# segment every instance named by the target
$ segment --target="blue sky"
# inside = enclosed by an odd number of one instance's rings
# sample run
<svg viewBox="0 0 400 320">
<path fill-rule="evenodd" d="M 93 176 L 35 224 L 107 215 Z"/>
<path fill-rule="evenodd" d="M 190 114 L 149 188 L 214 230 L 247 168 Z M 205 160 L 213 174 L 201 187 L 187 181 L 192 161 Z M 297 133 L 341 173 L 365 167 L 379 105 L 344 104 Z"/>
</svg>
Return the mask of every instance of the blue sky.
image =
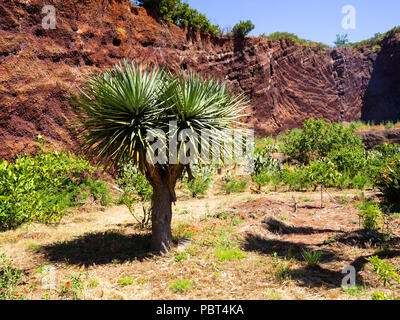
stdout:
<svg viewBox="0 0 400 320">
<path fill-rule="evenodd" d="M 394 0 L 306 0 L 187 0 L 191 7 L 206 15 L 214 24 L 218 24 L 223 27 L 231 27 L 241 20 L 251 19 L 257 28 L 250 34 L 257 36 L 262 33 L 269 34 L 278 31 L 295 33 L 301 38 L 321 42 L 332 45 L 336 38 L 336 34 L 348 34 L 350 42 L 355 42 L 368 39 L 378 32 L 384 33 L 395 26 L 400 25 L 400 0 Z M 346 30 L 342 28 L 342 20 L 344 16 L 341 9 L 346 5 L 352 5 L 356 10 L 356 30 Z"/>
</svg>

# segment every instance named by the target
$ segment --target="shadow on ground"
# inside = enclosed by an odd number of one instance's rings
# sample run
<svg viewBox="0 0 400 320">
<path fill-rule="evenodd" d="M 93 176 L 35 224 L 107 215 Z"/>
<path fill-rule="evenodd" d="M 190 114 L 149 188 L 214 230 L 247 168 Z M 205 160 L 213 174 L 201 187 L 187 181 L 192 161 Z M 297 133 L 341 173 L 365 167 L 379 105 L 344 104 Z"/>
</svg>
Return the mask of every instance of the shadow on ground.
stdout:
<svg viewBox="0 0 400 320">
<path fill-rule="evenodd" d="M 112 231 L 114 232 L 96 233 L 89 233 L 68 241 L 60 242 L 41 247 L 41 251 L 44 255 L 46 259 L 52 262 L 61 262 L 76 265 L 82 265 L 89 266 L 94 264 L 99 265 L 114 263 L 122 263 L 126 261 L 138 260 L 140 261 L 153 254 L 149 249 L 150 247 L 151 233 L 136 234 L 130 235 L 126 235 Z"/>
<path fill-rule="evenodd" d="M 342 255 L 342 249 L 333 247 L 326 244 L 321 244 L 317 247 L 323 247 L 328 246 L 328 248 L 321 248 L 319 251 L 323 254 L 321 260 L 320 266 L 310 267 L 305 266 L 292 272 L 292 279 L 298 281 L 300 286 L 313 287 L 320 287 L 325 286 L 335 288 L 340 288 L 343 280 L 347 273 L 342 274 L 343 266 L 343 262 L 347 261 L 346 265 L 350 265 L 354 267 L 356 271 L 356 279 L 358 285 L 364 285 L 365 281 L 359 273 L 363 270 L 368 261 L 365 259 L 377 255 L 380 259 L 385 259 L 400 256 L 400 250 L 392 250 L 382 251 L 373 255 L 369 255 L 357 257 L 354 261 L 350 262 L 347 258 Z M 255 251 L 263 254 L 272 255 L 276 253 L 279 258 L 289 258 L 304 262 L 305 260 L 302 254 L 303 250 L 315 250 L 315 246 L 304 243 L 296 243 L 288 241 L 272 239 L 265 239 L 259 236 L 249 234 L 244 238 L 243 249 L 247 251 Z M 362 247 L 365 245 L 367 237 L 371 237 L 375 241 L 377 236 L 364 230 L 357 232 L 344 232 L 334 241 L 343 244 L 349 240 L 350 244 L 358 243 Z M 312 230 L 312 228 L 294 228 L 291 230 L 277 228 L 286 234 L 291 232 L 308 234 L 321 232 L 321 230 Z M 329 262 L 329 268 L 321 266 Z M 392 243 L 393 244 L 398 244 L 398 238 Z M 278 226 L 274 223 L 274 227 Z"/>
</svg>

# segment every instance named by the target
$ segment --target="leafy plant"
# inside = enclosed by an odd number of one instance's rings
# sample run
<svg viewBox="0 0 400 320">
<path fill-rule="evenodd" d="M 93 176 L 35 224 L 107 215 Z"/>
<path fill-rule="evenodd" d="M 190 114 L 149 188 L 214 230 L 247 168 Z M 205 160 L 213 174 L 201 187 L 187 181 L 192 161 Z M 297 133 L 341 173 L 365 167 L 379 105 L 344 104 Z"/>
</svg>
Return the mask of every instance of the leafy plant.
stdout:
<svg viewBox="0 0 400 320">
<path fill-rule="evenodd" d="M 359 214 L 360 221 L 363 226 L 365 229 L 374 230 L 378 230 L 382 224 L 384 215 L 378 203 L 368 201 L 364 201 L 356 205 L 359 207 Z"/>
<path fill-rule="evenodd" d="M 83 278 L 85 274 L 81 272 L 80 272 L 70 276 L 67 282 L 62 285 L 59 294 L 64 297 L 71 295 L 72 295 L 73 300 L 82 300 L 83 298 L 83 291 L 85 287 L 84 283 L 83 282 Z"/>
<path fill-rule="evenodd" d="M 340 34 L 336 35 L 336 39 L 334 43 L 337 46 L 344 46 L 348 44 L 349 44 L 348 36 L 347 34 L 343 35 L 338 35 Z"/>
<path fill-rule="evenodd" d="M 342 289 L 346 294 L 353 296 L 362 296 L 364 294 L 364 290 L 363 286 L 356 286 L 352 288 L 351 287 L 347 287 L 343 286 Z"/>
<path fill-rule="evenodd" d="M 17 157 L 15 161 L 11 163 L 5 160 L 0 160 L 0 231 L 16 228 L 24 223 L 29 223 L 34 221 L 44 223 L 58 222 L 64 214 L 67 208 L 81 205 L 84 198 L 81 194 L 91 195 L 105 205 L 109 203 L 111 198 L 104 182 L 95 176 L 95 169 L 86 160 L 79 158 L 68 152 L 53 152 L 43 149 L 45 141 L 39 136 L 40 150 L 36 155 L 30 156 L 26 155 Z"/>
<path fill-rule="evenodd" d="M 351 150 L 359 150 L 365 148 L 362 142 L 362 138 L 354 135 L 356 128 L 353 126 L 347 127 L 340 123 L 331 122 L 327 122 L 323 119 L 317 120 L 310 118 L 303 123 L 302 129 L 296 129 L 288 131 L 286 135 L 282 138 L 283 142 L 281 147 L 283 152 L 290 157 L 291 160 L 294 160 L 307 165 L 310 161 L 327 157 L 330 153 L 341 149 L 345 147 Z"/>
<path fill-rule="evenodd" d="M 151 220 L 153 189 L 150 183 L 136 167 L 135 167 L 131 161 L 123 166 L 120 176 L 117 181 L 124 192 L 119 202 L 127 206 L 130 212 L 136 221 L 139 229 L 145 229 L 149 227 Z M 139 202 L 142 207 L 142 214 L 136 213 L 135 206 Z"/>
<path fill-rule="evenodd" d="M 179 262 L 184 261 L 187 257 L 187 253 L 185 252 L 181 252 L 183 253 L 176 254 L 174 260 L 176 261 L 174 262 Z"/>
<path fill-rule="evenodd" d="M 306 262 L 309 267 L 314 267 L 319 265 L 323 256 L 323 252 L 319 251 L 305 250 L 303 250 L 302 255 Z"/>
<path fill-rule="evenodd" d="M 239 38 L 243 38 L 247 36 L 255 27 L 255 26 L 250 19 L 246 21 L 241 21 L 233 27 L 232 31 L 234 35 L 234 37 Z"/>
<path fill-rule="evenodd" d="M 200 195 L 204 195 L 206 192 L 211 186 L 213 182 L 212 177 L 213 172 L 208 168 L 207 167 L 203 167 L 203 168 L 197 170 L 192 179 L 188 179 L 187 184 L 187 186 L 193 198 L 195 198 Z"/>
<path fill-rule="evenodd" d="M 99 281 L 95 280 L 90 280 L 88 283 L 88 287 L 90 288 L 94 288 L 98 286 L 99 285 Z"/>
<path fill-rule="evenodd" d="M 177 0 L 138 0 L 138 4 L 149 10 L 163 20 L 171 22 L 179 26 L 196 30 L 200 30 L 203 32 L 210 33 L 216 35 L 221 33 L 219 26 L 211 24 L 207 17 L 196 10 L 189 7 L 188 3 Z"/>
<path fill-rule="evenodd" d="M 288 262 L 278 257 L 276 251 L 273 255 L 273 269 L 275 273 L 275 277 L 280 281 L 283 281 L 292 279 L 292 269 L 293 265 L 292 262 Z"/>
<path fill-rule="evenodd" d="M 381 259 L 377 256 L 373 256 L 375 257 L 366 258 L 367 261 L 373 264 L 374 270 L 374 272 L 378 275 L 379 279 L 383 284 L 386 288 L 386 284 L 390 287 L 394 285 L 394 283 L 400 284 L 400 275 L 396 272 L 400 272 L 399 271 L 398 267 L 397 270 L 392 264 Z"/>
<path fill-rule="evenodd" d="M 222 183 L 223 181 L 222 187 L 223 191 L 227 194 L 243 192 L 247 187 L 247 180 L 245 179 L 241 179 L 237 178 L 234 174 L 232 174 L 228 171 L 226 175 L 223 178 Z"/>
<path fill-rule="evenodd" d="M 400 300 L 400 298 L 396 296 L 389 295 L 389 294 L 376 291 L 372 295 L 372 300 L 378 300 L 376 301 L 383 300 Z"/>
<path fill-rule="evenodd" d="M 383 197 L 386 202 L 392 205 L 395 210 L 400 210 L 400 159 L 395 159 L 388 165 L 383 169 L 380 175 L 376 178 L 375 185 L 380 191 Z"/>
<path fill-rule="evenodd" d="M 134 282 L 132 278 L 130 277 L 124 277 L 126 278 L 122 278 L 118 280 L 118 284 L 120 287 L 124 287 L 129 286 L 134 284 Z"/>
<path fill-rule="evenodd" d="M 188 279 L 178 279 L 180 280 L 171 281 L 170 284 L 170 288 L 173 292 L 177 293 L 181 293 L 192 290 L 194 287 L 192 281 Z"/>
<path fill-rule="evenodd" d="M 17 297 L 17 287 L 22 278 L 22 272 L 13 268 L 10 260 L 4 254 L 0 254 L 0 300 L 4 300 L 8 299 L 12 300 Z"/>
</svg>

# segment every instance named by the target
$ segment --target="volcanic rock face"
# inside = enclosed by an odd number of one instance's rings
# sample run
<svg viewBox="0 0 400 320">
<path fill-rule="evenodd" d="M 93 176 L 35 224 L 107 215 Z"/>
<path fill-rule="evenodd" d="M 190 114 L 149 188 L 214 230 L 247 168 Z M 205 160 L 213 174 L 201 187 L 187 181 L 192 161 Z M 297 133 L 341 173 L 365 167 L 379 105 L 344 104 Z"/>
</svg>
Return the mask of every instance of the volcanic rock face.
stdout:
<svg viewBox="0 0 400 320">
<path fill-rule="evenodd" d="M 77 89 L 86 75 L 103 70 L 125 57 L 133 58 L 140 62 L 154 62 L 177 70 L 181 68 L 194 70 L 226 80 L 232 88 L 246 93 L 252 101 L 249 122 L 260 135 L 275 134 L 286 129 L 296 127 L 311 116 L 335 121 L 400 119 L 399 82 L 400 37 L 393 37 L 385 41 L 380 52 L 347 49 L 333 50 L 305 47 L 285 41 L 272 42 L 261 38 L 248 38 L 241 40 L 210 36 L 182 29 L 172 24 L 159 23 L 142 8 L 134 7 L 126 0 L 73 0 L 67 1 L 45 0 L 0 0 L 0 157 L 11 158 L 22 151 L 30 151 L 31 142 L 39 133 L 55 144 L 76 150 L 80 149 L 72 134 L 69 123 L 72 116 L 67 97 Z M 56 29 L 43 30 L 42 21 L 46 14 L 41 13 L 44 5 L 53 5 L 56 10 Z"/>
</svg>

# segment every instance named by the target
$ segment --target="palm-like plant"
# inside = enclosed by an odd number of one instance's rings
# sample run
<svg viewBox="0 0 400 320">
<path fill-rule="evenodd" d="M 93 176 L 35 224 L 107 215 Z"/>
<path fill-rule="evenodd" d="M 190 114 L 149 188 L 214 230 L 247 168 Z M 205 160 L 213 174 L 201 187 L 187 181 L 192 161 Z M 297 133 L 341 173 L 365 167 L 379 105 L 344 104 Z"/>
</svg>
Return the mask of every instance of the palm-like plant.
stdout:
<svg viewBox="0 0 400 320">
<path fill-rule="evenodd" d="M 82 138 L 87 152 L 107 164 L 117 166 L 132 160 L 150 182 L 153 188 L 152 235 L 151 248 L 158 251 L 167 251 L 171 241 L 172 202 L 176 202 L 175 185 L 186 169 L 191 178 L 190 164 L 181 160 L 188 152 L 188 145 L 200 156 L 201 148 L 208 148 L 210 144 L 200 139 L 200 132 L 207 130 L 212 133 L 213 144 L 224 145 L 223 130 L 228 129 L 238 120 L 241 111 L 247 106 L 246 99 L 229 92 L 224 83 L 210 78 L 204 78 L 194 73 L 181 73 L 175 76 L 154 66 L 143 67 L 135 63 L 126 60 L 99 75 L 89 77 L 77 96 L 73 97 L 72 104 L 77 115 Z M 177 154 L 174 161 L 160 164 L 155 162 L 155 151 L 149 136 L 157 137 L 162 142 L 163 150 L 167 155 L 172 154 L 170 137 L 178 134 L 183 128 L 192 133 L 186 141 L 179 141 L 175 146 Z"/>
</svg>

